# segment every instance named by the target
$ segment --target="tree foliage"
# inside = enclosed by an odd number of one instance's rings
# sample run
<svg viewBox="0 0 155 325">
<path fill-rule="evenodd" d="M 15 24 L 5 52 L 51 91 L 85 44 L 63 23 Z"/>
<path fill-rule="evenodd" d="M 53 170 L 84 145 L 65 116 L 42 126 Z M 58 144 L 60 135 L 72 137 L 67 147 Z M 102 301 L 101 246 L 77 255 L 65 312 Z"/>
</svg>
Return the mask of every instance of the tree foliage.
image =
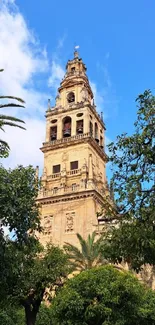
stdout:
<svg viewBox="0 0 155 325">
<path fill-rule="evenodd" d="M 0 214 L 1 226 L 8 227 L 9 231 L 13 231 L 18 241 L 26 240 L 28 237 L 28 231 L 40 230 L 39 210 L 36 203 L 36 199 L 38 191 L 38 187 L 36 181 L 35 173 L 35 169 L 30 166 L 26 167 L 19 166 L 11 171 L 11 169 L 7 170 L 2 166 L 0 166 Z"/>
<path fill-rule="evenodd" d="M 98 265 L 102 265 L 106 263 L 105 258 L 104 260 L 103 255 L 101 252 L 101 248 L 102 238 L 98 238 L 96 241 L 96 234 L 94 231 L 91 236 L 89 233 L 87 240 L 85 240 L 80 234 L 76 234 L 79 241 L 80 246 L 80 250 L 77 246 L 75 246 L 69 243 L 64 244 L 64 248 L 67 254 L 69 260 L 74 270 L 78 270 L 82 271 L 88 269 L 89 269 Z"/>
<path fill-rule="evenodd" d="M 34 254 L 33 249 L 34 249 L 36 255 L 37 245 L 37 239 L 33 236 L 31 236 L 34 230 L 40 230 L 39 210 L 35 200 L 38 192 L 34 169 L 30 166 L 25 168 L 20 166 L 12 170 L 6 170 L 4 167 L 0 166 L 0 222 L 1 220 L 0 229 L 0 292 L 1 302 L 7 295 L 9 290 L 13 288 L 14 278 L 16 278 L 16 272 L 15 263 L 18 265 L 17 256 L 19 256 L 19 251 L 22 257 L 26 259 L 25 251 Z M 12 239 L 5 236 L 3 226 L 11 232 Z"/>
<path fill-rule="evenodd" d="M 155 162 L 155 145 L 154 141 L 155 137 L 155 98 L 150 91 L 145 91 L 144 94 L 139 96 L 136 101 L 138 105 L 137 119 L 134 125 L 135 126 L 135 130 L 134 134 L 130 136 L 126 134 L 117 137 L 116 142 L 109 145 L 109 150 L 111 154 L 110 160 L 113 164 L 114 169 L 113 180 L 114 191 L 117 194 L 116 201 L 119 207 L 119 212 L 136 217 L 138 219 L 144 218 L 144 215 L 154 215 L 153 210 L 154 196 L 155 186 L 154 182 Z"/>
<path fill-rule="evenodd" d="M 92 324 L 101 325 L 147 325 L 151 325 L 155 324 L 155 295 L 153 291 L 149 291 L 143 287 L 141 283 L 137 279 L 127 272 L 121 272 L 115 269 L 111 266 L 105 266 L 103 267 L 95 268 L 83 272 L 74 278 L 69 280 L 67 284 L 59 293 L 52 304 L 53 316 L 53 321 L 54 325 L 94 325 Z"/>
<path fill-rule="evenodd" d="M 0 324 L 3 325 L 25 325 L 25 319 L 23 311 L 19 307 L 14 305 L 14 306 L 8 304 L 2 309 L 0 309 Z"/>
<path fill-rule="evenodd" d="M 18 264 L 17 262 L 15 268 L 17 276 L 16 277 L 16 281 L 14 284 L 13 289 L 12 300 L 16 302 L 19 306 L 23 306 L 25 311 L 26 321 L 26 325 L 34 325 L 36 322 L 37 315 L 39 311 L 43 298 L 50 301 L 52 298 L 52 294 L 63 285 L 63 282 L 68 273 L 67 260 L 66 256 L 60 248 L 49 245 L 39 256 L 34 255 L 34 259 L 28 250 L 29 255 L 23 259 L 23 254 L 17 258 Z"/>
<path fill-rule="evenodd" d="M 123 260 L 127 262 L 135 269 L 139 270 L 142 265 L 146 263 L 155 265 L 155 212 L 154 208 L 155 204 L 155 185 L 154 181 L 155 169 L 155 145 L 154 141 L 155 137 L 155 98 L 150 91 L 146 91 L 138 97 L 136 101 L 138 106 L 137 119 L 134 125 L 135 130 L 132 136 L 125 134 L 118 136 L 116 142 L 109 145 L 110 156 L 110 160 L 112 164 L 113 173 L 112 184 L 115 195 L 115 201 L 116 205 L 111 210 L 110 217 L 117 217 L 120 221 L 119 228 L 114 228 L 109 234 L 106 248 L 107 256 L 114 262 L 119 262 Z"/>
<path fill-rule="evenodd" d="M 39 207 L 36 202 L 38 191 L 38 184 L 36 178 L 35 170 L 30 166 L 25 168 L 20 166 L 12 170 L 7 170 L 1 166 L 0 169 L 0 217 L 1 221 L 0 238 L 0 306 L 5 315 L 5 304 L 13 306 L 24 307 L 25 311 L 27 325 L 34 325 L 36 321 L 36 317 L 39 311 L 40 306 L 44 296 L 49 298 L 50 294 L 46 289 L 53 290 L 60 287 L 68 271 L 67 258 L 63 251 L 57 247 L 49 245 L 46 249 L 43 249 L 36 238 L 35 231 L 41 231 L 39 213 Z M 12 232 L 12 237 L 6 237 L 4 234 L 3 226 L 8 227 L 8 230 Z"/>
<path fill-rule="evenodd" d="M 36 325 L 54 325 L 53 321 L 52 320 L 52 309 L 48 306 L 47 306 L 44 304 L 42 304 L 39 311 L 36 322 Z"/>
</svg>

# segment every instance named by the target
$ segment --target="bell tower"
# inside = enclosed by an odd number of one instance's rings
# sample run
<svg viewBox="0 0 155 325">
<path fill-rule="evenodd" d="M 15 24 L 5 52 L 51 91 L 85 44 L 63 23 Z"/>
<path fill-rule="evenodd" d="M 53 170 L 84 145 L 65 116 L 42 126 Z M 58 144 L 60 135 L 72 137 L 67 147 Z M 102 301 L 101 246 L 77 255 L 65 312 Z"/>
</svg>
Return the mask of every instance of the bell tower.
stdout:
<svg viewBox="0 0 155 325">
<path fill-rule="evenodd" d="M 104 137 L 105 127 L 102 116 L 97 113 L 92 92 L 86 72 L 86 67 L 76 50 L 73 59 L 68 61 L 66 67 L 66 73 L 60 85 L 56 99 L 55 106 L 52 108 L 49 100 L 48 104 L 48 108 L 46 112 L 46 139 L 42 146 L 41 150 L 44 155 L 44 168 L 41 180 L 42 186 L 37 200 L 40 205 L 41 217 L 41 223 L 44 230 L 40 237 L 40 241 L 44 244 L 49 241 L 61 246 L 66 242 L 77 244 L 76 232 L 80 233 L 83 237 L 87 237 L 88 234 L 98 229 L 99 222 L 96 214 L 101 210 L 103 199 L 107 191 L 107 184 L 105 167 L 107 159 L 104 149 L 105 138 Z"/>
</svg>

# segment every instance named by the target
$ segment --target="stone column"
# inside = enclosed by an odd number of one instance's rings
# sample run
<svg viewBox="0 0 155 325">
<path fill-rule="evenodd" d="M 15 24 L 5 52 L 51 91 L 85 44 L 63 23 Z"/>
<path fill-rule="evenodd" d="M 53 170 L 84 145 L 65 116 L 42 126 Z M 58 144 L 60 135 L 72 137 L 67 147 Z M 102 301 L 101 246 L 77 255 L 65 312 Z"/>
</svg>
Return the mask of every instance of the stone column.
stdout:
<svg viewBox="0 0 155 325">
<path fill-rule="evenodd" d="M 63 130 L 62 120 L 60 117 L 57 124 L 57 139 L 62 139 L 62 128 Z"/>
<path fill-rule="evenodd" d="M 71 130 L 71 136 L 75 136 L 76 134 L 76 120 L 75 116 L 72 117 Z"/>
</svg>

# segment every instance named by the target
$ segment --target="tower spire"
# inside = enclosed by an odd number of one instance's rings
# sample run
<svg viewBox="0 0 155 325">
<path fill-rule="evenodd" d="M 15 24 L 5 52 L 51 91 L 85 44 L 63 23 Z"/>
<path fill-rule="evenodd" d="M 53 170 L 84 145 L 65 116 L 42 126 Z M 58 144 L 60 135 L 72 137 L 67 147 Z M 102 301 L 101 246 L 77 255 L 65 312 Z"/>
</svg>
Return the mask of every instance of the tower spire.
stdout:
<svg viewBox="0 0 155 325">
<path fill-rule="evenodd" d="M 79 57 L 78 48 L 79 50 L 79 45 L 76 45 L 74 48 L 74 57 L 75 59 Z"/>
</svg>

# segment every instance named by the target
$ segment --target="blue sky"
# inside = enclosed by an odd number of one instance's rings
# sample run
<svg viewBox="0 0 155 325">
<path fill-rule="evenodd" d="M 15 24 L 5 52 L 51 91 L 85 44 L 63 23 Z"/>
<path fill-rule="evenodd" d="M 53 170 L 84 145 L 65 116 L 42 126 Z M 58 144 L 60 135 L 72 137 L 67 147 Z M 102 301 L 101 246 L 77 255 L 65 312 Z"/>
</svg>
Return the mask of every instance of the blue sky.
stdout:
<svg viewBox="0 0 155 325">
<path fill-rule="evenodd" d="M 4 41 L 0 41 L 0 65 L 3 64 L 7 75 L 8 59 L 12 60 L 15 65 L 14 72 L 11 72 L 12 82 L 12 88 L 6 87 L 7 77 L 3 76 L 5 80 L 0 82 L 1 89 L 13 92 L 26 97 L 27 106 L 25 111 L 18 111 L 18 116 L 25 117 L 29 127 L 29 137 L 17 132 L 11 143 L 12 149 L 11 157 L 7 160 L 6 165 L 11 166 L 18 164 L 19 155 L 14 153 L 18 144 L 23 157 L 19 162 L 37 164 L 37 160 L 42 165 L 43 158 L 38 151 L 34 151 L 35 146 L 40 146 L 45 126 L 44 118 L 45 104 L 50 96 L 53 104 L 56 91 L 56 87 L 61 79 L 67 60 L 72 58 L 74 45 L 80 45 L 80 54 L 87 66 L 87 72 L 94 89 L 99 112 L 103 109 L 107 130 L 106 135 L 108 139 L 114 140 L 117 135 L 123 132 L 132 132 L 136 113 L 135 97 L 149 87 L 154 93 L 155 81 L 155 35 L 155 2 L 151 0 L 132 0 L 128 1 L 120 0 L 72 1 L 68 0 L 64 1 L 38 0 L 29 1 L 25 0 L 4 0 L 0 6 L 1 17 L 6 18 L 0 28 L 0 39 L 5 31 L 7 38 L 11 38 L 15 41 L 6 45 Z M 31 148 L 30 141 L 33 133 L 35 140 Z M 18 22 L 15 31 L 13 22 Z M 17 72 L 21 74 L 21 78 L 17 78 Z M 17 48 L 14 44 L 18 38 Z M 22 137 L 23 145 L 18 139 Z M 7 45 L 10 52 L 10 58 L 7 50 Z M 26 152 L 24 157 L 23 146 Z"/>
</svg>

